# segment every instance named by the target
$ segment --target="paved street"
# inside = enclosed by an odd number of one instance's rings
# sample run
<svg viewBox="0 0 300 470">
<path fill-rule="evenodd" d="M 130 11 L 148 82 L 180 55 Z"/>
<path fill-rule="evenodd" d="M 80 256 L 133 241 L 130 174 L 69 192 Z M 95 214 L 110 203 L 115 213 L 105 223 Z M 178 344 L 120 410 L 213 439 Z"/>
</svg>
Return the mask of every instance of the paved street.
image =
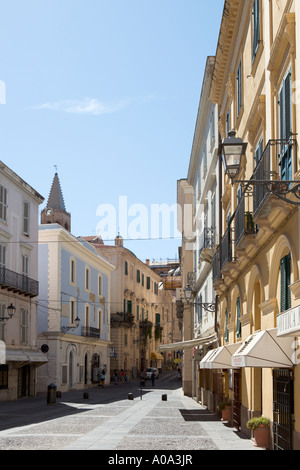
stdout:
<svg viewBox="0 0 300 470">
<path fill-rule="evenodd" d="M 18 401 L 0 403 L 0 450 L 110 450 L 119 451 L 130 450 L 134 451 L 147 450 L 181 451 L 192 450 L 258 450 L 249 439 L 244 438 L 232 428 L 223 423 L 191 398 L 183 396 L 181 386 L 173 372 L 164 372 L 153 388 L 149 380 L 141 395 L 137 382 L 116 385 L 111 384 L 104 388 L 97 387 L 87 390 L 88 398 L 83 397 L 84 391 L 75 391 L 62 394 L 62 398 L 57 398 L 55 405 L 47 405 L 46 396 Z M 128 393 L 133 393 L 134 399 L 128 400 Z M 166 394 L 166 400 L 161 399 Z"/>
</svg>

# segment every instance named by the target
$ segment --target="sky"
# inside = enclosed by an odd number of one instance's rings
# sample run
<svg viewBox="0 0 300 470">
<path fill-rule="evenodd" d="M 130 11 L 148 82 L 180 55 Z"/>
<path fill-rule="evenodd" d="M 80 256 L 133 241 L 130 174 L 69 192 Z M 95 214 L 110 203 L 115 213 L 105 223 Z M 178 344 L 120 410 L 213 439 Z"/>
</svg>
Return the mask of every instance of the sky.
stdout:
<svg viewBox="0 0 300 470">
<path fill-rule="evenodd" d="M 0 159 L 46 199 L 40 210 L 46 206 L 54 174 L 58 172 L 67 211 L 71 213 L 72 233 L 76 236 L 102 235 L 105 243 L 110 244 L 118 231 L 124 238 L 124 245 L 143 261 L 177 258 L 181 242 L 172 213 L 177 201 L 177 180 L 186 178 L 187 174 L 207 56 L 215 55 L 223 10 L 224 0 L 89 0 L 0 0 L 1 11 L 0 38 L 0 83 L 2 90 L 0 109 Z M 157 209 L 163 204 L 167 210 L 165 220 L 158 219 Z"/>
</svg>

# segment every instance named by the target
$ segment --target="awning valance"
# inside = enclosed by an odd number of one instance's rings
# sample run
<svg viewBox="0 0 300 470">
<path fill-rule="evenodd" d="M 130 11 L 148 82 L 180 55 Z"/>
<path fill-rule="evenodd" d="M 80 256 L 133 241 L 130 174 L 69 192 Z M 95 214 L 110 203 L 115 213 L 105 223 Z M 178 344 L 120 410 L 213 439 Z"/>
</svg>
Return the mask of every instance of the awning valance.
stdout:
<svg viewBox="0 0 300 470">
<path fill-rule="evenodd" d="M 48 362 L 47 358 L 43 353 L 36 351 L 15 350 L 11 350 L 7 349 L 6 352 L 6 362 L 10 362 L 31 363 L 35 363 L 41 365 L 44 363 Z"/>
<path fill-rule="evenodd" d="M 159 346 L 159 351 L 172 350 L 178 350 L 192 348 L 196 347 L 200 345 L 215 341 L 217 341 L 217 336 L 218 335 L 214 334 L 209 336 L 180 342 L 176 343 L 173 343 Z"/>
<path fill-rule="evenodd" d="M 234 344 L 225 345 L 208 352 L 206 356 L 204 357 L 200 363 L 200 369 L 227 369 L 232 368 L 232 355 L 237 351 L 240 346 L 240 343 L 232 343 Z"/>
<path fill-rule="evenodd" d="M 232 367 L 248 367 L 271 368 L 291 368 L 294 364 L 294 348 L 293 344 L 294 340 L 292 337 L 277 337 L 277 328 L 273 328 L 275 329 L 263 330 L 255 333 L 251 335 L 243 342 L 238 350 L 232 355 Z"/>
<path fill-rule="evenodd" d="M 151 352 L 151 360 L 162 360 L 165 358 L 158 352 Z"/>
</svg>

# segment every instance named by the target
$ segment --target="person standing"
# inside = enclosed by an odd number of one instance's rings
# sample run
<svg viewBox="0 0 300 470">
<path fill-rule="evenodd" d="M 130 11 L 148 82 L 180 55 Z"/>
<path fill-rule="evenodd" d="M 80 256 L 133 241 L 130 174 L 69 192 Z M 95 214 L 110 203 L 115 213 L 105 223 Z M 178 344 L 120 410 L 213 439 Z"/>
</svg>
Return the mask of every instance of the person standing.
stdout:
<svg viewBox="0 0 300 470">
<path fill-rule="evenodd" d="M 101 385 L 104 389 L 105 385 L 105 375 L 106 377 L 105 369 L 102 369 L 100 380 Z"/>
<path fill-rule="evenodd" d="M 154 386 L 155 382 L 155 373 L 153 370 L 151 376 L 152 386 Z"/>
</svg>

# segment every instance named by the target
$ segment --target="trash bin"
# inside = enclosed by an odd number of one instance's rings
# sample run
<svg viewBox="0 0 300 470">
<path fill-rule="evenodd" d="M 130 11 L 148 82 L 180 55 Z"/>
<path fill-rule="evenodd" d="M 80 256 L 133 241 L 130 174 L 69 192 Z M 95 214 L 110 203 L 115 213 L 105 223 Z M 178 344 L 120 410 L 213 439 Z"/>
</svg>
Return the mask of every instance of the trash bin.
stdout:
<svg viewBox="0 0 300 470">
<path fill-rule="evenodd" d="M 56 393 L 57 389 L 56 385 L 52 383 L 48 386 L 47 397 L 47 404 L 50 405 L 55 405 L 56 403 Z"/>
</svg>

